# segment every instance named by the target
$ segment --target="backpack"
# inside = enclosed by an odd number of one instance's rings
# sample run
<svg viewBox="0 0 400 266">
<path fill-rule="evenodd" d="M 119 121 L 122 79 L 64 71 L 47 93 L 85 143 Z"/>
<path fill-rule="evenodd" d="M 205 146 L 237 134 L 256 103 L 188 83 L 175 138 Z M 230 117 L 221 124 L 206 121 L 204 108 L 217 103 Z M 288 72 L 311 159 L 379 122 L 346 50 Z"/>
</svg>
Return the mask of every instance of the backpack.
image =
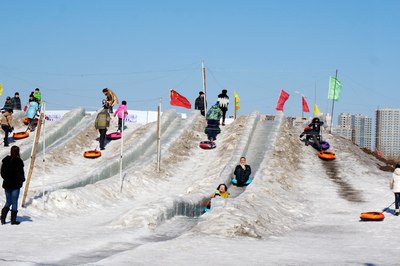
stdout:
<svg viewBox="0 0 400 266">
<path fill-rule="evenodd" d="M 220 119 L 222 115 L 222 113 L 219 107 L 215 106 L 212 106 L 208 111 L 206 117 L 207 120 L 220 120 Z"/>
</svg>

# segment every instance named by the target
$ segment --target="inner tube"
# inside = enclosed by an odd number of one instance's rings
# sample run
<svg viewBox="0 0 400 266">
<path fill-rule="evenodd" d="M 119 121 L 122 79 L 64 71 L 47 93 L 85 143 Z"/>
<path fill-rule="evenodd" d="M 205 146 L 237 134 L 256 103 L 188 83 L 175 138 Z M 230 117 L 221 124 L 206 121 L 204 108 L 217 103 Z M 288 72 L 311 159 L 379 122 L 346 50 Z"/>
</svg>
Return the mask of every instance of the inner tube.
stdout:
<svg viewBox="0 0 400 266">
<path fill-rule="evenodd" d="M 108 140 L 112 140 L 119 139 L 122 137 L 122 132 L 112 132 L 114 133 L 107 134 L 106 137 Z"/>
<path fill-rule="evenodd" d="M 216 148 L 216 146 L 215 142 L 209 141 L 201 141 L 199 145 L 200 148 L 205 149 L 212 149 Z"/>
<path fill-rule="evenodd" d="M 90 151 L 85 151 L 83 154 L 84 157 L 87 158 L 97 158 L 101 156 L 101 152 L 97 150 L 88 150 Z"/>
<path fill-rule="evenodd" d="M 248 185 L 252 182 L 252 178 L 249 178 L 245 183 L 245 184 L 241 186 L 247 186 Z M 234 178 L 231 180 L 232 184 L 238 186 L 237 181 L 237 180 L 238 179 Z"/>
<path fill-rule="evenodd" d="M 28 125 L 30 121 L 31 120 L 27 117 L 23 118 L 23 123 L 26 125 Z M 37 125 L 38 121 L 38 120 L 36 117 L 34 120 L 34 124 Z"/>
<path fill-rule="evenodd" d="M 320 144 L 321 150 L 326 150 L 330 148 L 330 147 L 329 143 L 325 141 L 321 141 Z"/>
<path fill-rule="evenodd" d="M 337 157 L 336 156 L 334 152 L 325 151 L 321 151 L 320 153 L 319 151 L 318 157 L 323 160 L 333 160 Z"/>
<path fill-rule="evenodd" d="M 21 139 L 29 137 L 29 132 L 25 131 L 27 132 L 19 132 L 13 133 L 13 139 Z"/>
<path fill-rule="evenodd" d="M 385 217 L 383 213 L 381 212 L 364 212 L 360 214 L 360 219 L 363 221 L 383 221 Z"/>
</svg>

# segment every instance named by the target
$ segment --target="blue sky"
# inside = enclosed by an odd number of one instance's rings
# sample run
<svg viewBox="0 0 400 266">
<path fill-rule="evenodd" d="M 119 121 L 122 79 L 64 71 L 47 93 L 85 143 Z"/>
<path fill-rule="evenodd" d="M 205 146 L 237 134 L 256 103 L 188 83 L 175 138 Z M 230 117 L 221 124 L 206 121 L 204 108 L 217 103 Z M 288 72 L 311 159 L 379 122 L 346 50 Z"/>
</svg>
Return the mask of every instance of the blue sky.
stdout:
<svg viewBox="0 0 400 266">
<path fill-rule="evenodd" d="M 0 82 L 4 86 L 1 100 L 19 90 L 23 101 L 37 87 L 41 88 L 43 97 L 48 104 L 47 109 L 69 109 L 80 105 L 90 110 L 100 108 L 103 95 L 101 91 L 106 86 L 116 91 L 120 99 L 128 102 L 128 109 L 155 110 L 161 96 L 164 110 L 169 109 L 169 89 L 173 88 L 193 102 L 202 88 L 201 61 L 206 65 L 208 102 L 214 102 L 222 89 L 227 89 L 232 101 L 234 89 L 240 95 L 240 114 L 247 114 L 253 111 L 273 114 L 280 90 L 284 89 L 291 94 L 285 106 L 286 115 L 301 115 L 301 94 L 305 95 L 311 108 L 315 100 L 322 111 L 331 111 L 331 104 L 327 100 L 328 80 L 338 68 L 338 77 L 343 85 L 341 98 L 335 105 L 334 117 L 341 112 L 361 113 L 373 116 L 377 107 L 400 107 L 398 99 L 400 60 L 400 35 L 398 30 L 400 1 L 340 0 L 333 2 L 315 0 L 305 1 L 227 1 L 223 0 L 217 1 L 101 1 L 97 0 L 7 1 L 1 0 Z M 182 112 L 187 112 L 183 108 L 173 107 Z"/>
</svg>

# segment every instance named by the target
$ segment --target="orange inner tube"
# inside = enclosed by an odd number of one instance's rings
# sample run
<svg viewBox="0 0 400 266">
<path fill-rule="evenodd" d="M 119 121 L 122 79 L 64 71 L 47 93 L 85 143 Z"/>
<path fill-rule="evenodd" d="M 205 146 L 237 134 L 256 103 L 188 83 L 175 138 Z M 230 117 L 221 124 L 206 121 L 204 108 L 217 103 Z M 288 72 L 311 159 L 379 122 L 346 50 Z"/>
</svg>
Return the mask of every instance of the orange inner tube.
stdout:
<svg viewBox="0 0 400 266">
<path fill-rule="evenodd" d="M 322 151 L 318 154 L 319 159 L 320 158 L 326 160 L 332 160 L 336 158 L 336 156 L 334 152 Z"/>
<path fill-rule="evenodd" d="M 384 218 L 385 217 L 383 213 L 381 212 L 365 212 L 360 214 L 360 219 L 366 221 L 382 221 Z"/>
<path fill-rule="evenodd" d="M 25 138 L 29 136 L 29 132 L 15 132 L 17 133 L 13 133 L 13 138 L 16 139 L 21 139 Z"/>
<path fill-rule="evenodd" d="M 26 125 L 28 125 L 30 120 L 28 119 L 30 118 L 27 117 L 23 118 L 23 123 Z M 38 119 L 35 118 L 34 121 L 35 126 L 38 122 Z"/>
<path fill-rule="evenodd" d="M 83 155 L 84 157 L 89 158 L 97 158 L 101 156 L 101 152 L 97 150 L 91 150 L 89 151 L 85 151 Z"/>
</svg>

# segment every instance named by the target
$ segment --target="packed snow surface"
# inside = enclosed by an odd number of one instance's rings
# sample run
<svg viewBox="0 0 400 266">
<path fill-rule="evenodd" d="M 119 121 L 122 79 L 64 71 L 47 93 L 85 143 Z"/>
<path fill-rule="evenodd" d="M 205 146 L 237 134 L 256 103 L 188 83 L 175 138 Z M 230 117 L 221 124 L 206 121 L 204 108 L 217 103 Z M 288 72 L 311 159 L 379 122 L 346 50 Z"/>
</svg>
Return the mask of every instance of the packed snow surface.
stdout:
<svg viewBox="0 0 400 266">
<path fill-rule="evenodd" d="M 57 121 L 47 121 L 43 125 L 24 207 L 19 207 L 18 217 L 20 225 L 10 225 L 8 216 L 6 225 L 1 226 L 0 265 L 210 265 L 216 263 L 222 265 L 399 265 L 397 232 L 400 228 L 400 218 L 393 215 L 393 194 L 389 188 L 391 173 L 378 170 L 381 163 L 345 139 L 323 132 L 323 139 L 329 142 L 337 157 L 335 161 L 323 161 L 317 157 L 317 151 L 298 140 L 302 128 L 291 127 L 282 113 L 276 114 L 274 121 L 256 112 L 239 118 L 222 127 L 216 141 L 218 147 L 210 151 L 199 148 L 199 142 L 206 139 L 204 117 L 195 112 L 184 118 L 174 110 L 168 110 L 161 115 L 160 168 L 157 172 L 157 122 L 127 124 L 122 139 L 109 141 L 101 157 L 92 160 L 82 157 L 83 151 L 95 149 L 98 145 L 98 133 L 94 127 L 95 114 L 86 114 L 83 109 L 76 109 L 66 113 Z M 252 167 L 253 182 L 247 187 L 240 188 L 230 185 L 233 170 L 242 155 Z M 227 183 L 231 197 L 225 200 L 216 200 L 211 211 L 204 214 L 204 206 L 219 183 Z M 28 139 L 18 140 L 11 144 L 20 146 L 27 175 L 31 161 L 31 152 L 35 137 L 33 133 Z M 383 222 L 360 222 L 360 212 L 381 211 L 388 207 Z M 116 130 L 118 121 L 114 118 L 108 133 Z M 2 147 L 0 151 L 2 158 L 9 153 L 9 148 Z M 15 131 L 25 131 L 24 124 L 18 123 Z M 14 119 L 22 120 L 22 114 L 16 113 Z M 0 193 L 0 202 L 5 203 L 4 193 Z M 20 205 L 23 197 L 24 186 L 20 195 Z"/>
</svg>

